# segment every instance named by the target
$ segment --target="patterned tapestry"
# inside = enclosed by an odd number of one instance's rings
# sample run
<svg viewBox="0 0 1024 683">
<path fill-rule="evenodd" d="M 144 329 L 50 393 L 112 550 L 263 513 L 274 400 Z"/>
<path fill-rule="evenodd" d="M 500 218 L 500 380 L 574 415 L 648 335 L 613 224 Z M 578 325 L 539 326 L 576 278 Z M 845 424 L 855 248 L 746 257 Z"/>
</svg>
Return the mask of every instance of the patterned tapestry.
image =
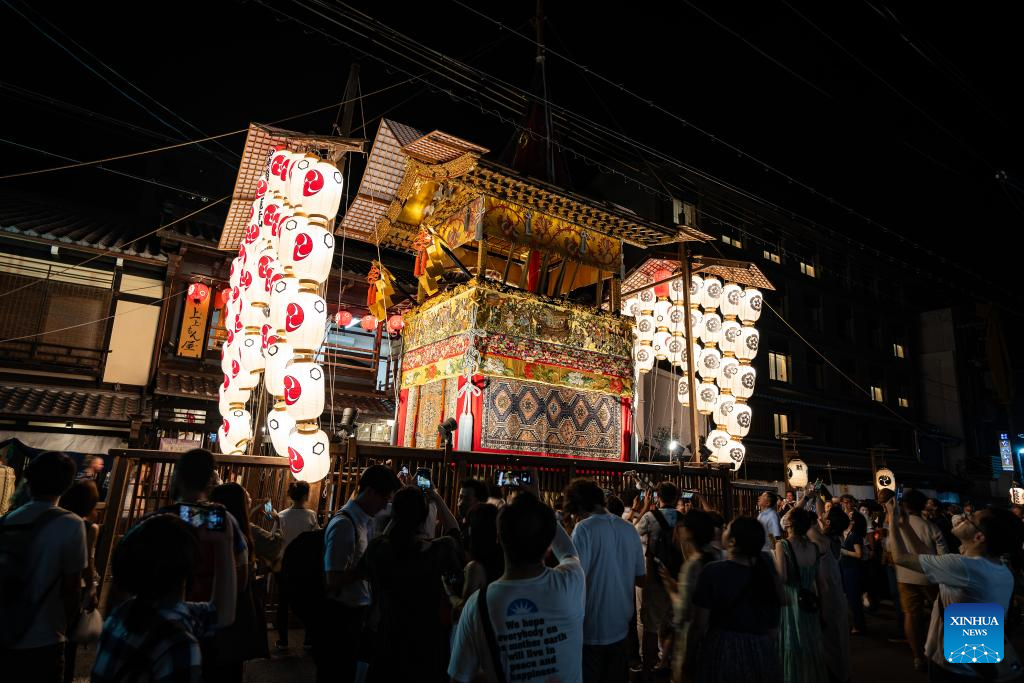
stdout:
<svg viewBox="0 0 1024 683">
<path fill-rule="evenodd" d="M 445 404 L 445 384 L 450 381 L 457 382 L 457 380 L 445 380 L 426 384 L 419 388 L 418 409 L 416 416 L 415 441 L 414 446 L 421 448 L 436 448 L 440 446 L 438 427 L 444 418 Z"/>
<path fill-rule="evenodd" d="M 490 378 L 486 383 L 482 398 L 483 417 L 480 429 L 479 450 L 596 459 L 622 460 L 624 456 L 623 400 L 615 396 L 581 391 L 572 388 L 548 386 L 526 381 Z"/>
</svg>

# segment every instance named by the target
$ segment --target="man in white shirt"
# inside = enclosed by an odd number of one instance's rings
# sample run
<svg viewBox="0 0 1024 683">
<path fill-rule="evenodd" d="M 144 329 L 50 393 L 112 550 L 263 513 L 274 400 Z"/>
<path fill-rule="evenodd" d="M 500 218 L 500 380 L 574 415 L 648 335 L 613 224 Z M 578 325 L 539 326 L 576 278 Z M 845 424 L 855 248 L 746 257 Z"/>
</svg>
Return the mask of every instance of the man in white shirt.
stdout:
<svg viewBox="0 0 1024 683">
<path fill-rule="evenodd" d="M 765 529 L 766 539 L 763 550 L 769 553 L 773 552 L 774 545 L 774 541 L 782 537 L 782 531 L 779 516 L 776 508 L 778 500 L 777 494 L 772 491 L 764 491 L 758 499 L 759 512 L 758 516 L 758 520 Z"/>
<path fill-rule="evenodd" d="M 922 636 L 923 622 L 938 594 L 938 590 L 923 572 L 897 565 L 896 570 L 896 578 L 901 608 L 904 615 L 904 631 L 913 656 L 915 669 L 923 672 L 926 668 L 926 663 L 923 657 L 924 640 Z M 900 505 L 901 511 L 905 514 L 908 533 L 912 532 L 921 546 L 931 555 L 943 555 L 949 552 L 946 542 L 939 528 L 921 516 L 926 500 L 924 494 L 916 490 L 907 490 Z M 891 534 L 889 547 L 892 552 L 893 537 Z"/>
<path fill-rule="evenodd" d="M 63 678 L 67 623 L 78 613 L 81 595 L 80 578 L 88 563 L 85 530 L 82 518 L 57 506 L 58 499 L 73 483 L 76 471 L 74 461 L 62 453 L 49 451 L 39 455 L 27 465 L 25 474 L 32 500 L 4 517 L 0 526 L 0 544 L 17 543 L 14 536 L 31 533 L 27 548 L 27 615 L 3 614 L 5 620 L 24 620 L 28 623 L 6 624 L 17 628 L 15 639 L 0 655 L 4 680 L 43 683 L 60 683 Z"/>
<path fill-rule="evenodd" d="M 371 603 L 370 585 L 359 577 L 357 569 L 359 561 L 372 537 L 374 516 L 386 508 L 394 492 L 400 488 L 400 483 L 394 472 L 379 464 L 366 469 L 361 475 L 356 496 L 349 500 L 333 517 L 326 528 L 324 542 L 324 568 L 327 581 L 327 595 L 321 620 L 312 639 L 314 661 L 317 667 L 317 683 L 333 683 L 353 681 L 356 675 L 356 664 L 360 648 L 360 641 L 367 609 Z"/>
<path fill-rule="evenodd" d="M 487 681 L 497 680 L 495 666 L 501 666 L 506 681 L 527 680 L 582 683 L 583 622 L 585 607 L 585 577 L 574 547 L 563 527 L 557 523 L 552 509 L 539 500 L 534 486 L 501 508 L 498 518 L 498 535 L 505 557 L 505 570 L 503 576 L 469 597 L 465 605 L 456 630 L 448 673 L 455 682 L 469 683 L 483 670 Z M 560 562 L 554 569 L 545 566 L 544 559 L 549 546 Z M 489 628 L 484 623 L 486 616 Z"/>
<path fill-rule="evenodd" d="M 566 511 L 579 519 L 573 531 L 572 538 L 586 577 L 586 608 L 583 627 L 583 683 L 613 683 L 629 680 L 629 660 L 627 646 L 629 623 L 635 613 L 635 588 L 643 585 L 646 572 L 644 553 L 639 535 L 634 527 L 617 515 L 610 514 L 605 507 L 604 491 L 592 479 L 575 479 L 565 490 Z"/>
<path fill-rule="evenodd" d="M 666 533 L 672 534 L 679 518 L 676 506 L 679 496 L 678 488 L 670 482 L 661 482 L 656 492 L 648 491 L 645 512 L 636 524 L 647 559 L 646 577 L 639 592 L 639 617 L 642 666 L 644 674 L 649 674 L 657 668 L 667 668 L 670 654 L 673 609 L 671 600 L 653 563 L 652 555 L 661 534 Z"/>
</svg>

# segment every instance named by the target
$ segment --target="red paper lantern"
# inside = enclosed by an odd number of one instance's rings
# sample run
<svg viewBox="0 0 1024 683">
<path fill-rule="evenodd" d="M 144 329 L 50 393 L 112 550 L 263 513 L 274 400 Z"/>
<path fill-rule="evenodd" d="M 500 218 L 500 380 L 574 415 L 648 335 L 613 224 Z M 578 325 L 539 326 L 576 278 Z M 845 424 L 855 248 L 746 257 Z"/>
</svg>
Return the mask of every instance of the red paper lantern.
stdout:
<svg viewBox="0 0 1024 683">
<path fill-rule="evenodd" d="M 353 319 L 353 315 L 350 311 L 342 309 L 338 311 L 335 315 L 335 320 L 337 325 L 341 327 L 345 327 L 351 323 Z"/>
<path fill-rule="evenodd" d="M 398 334 L 404 327 L 404 320 L 400 314 L 396 314 L 389 317 L 387 321 L 387 329 L 390 334 Z"/>
<path fill-rule="evenodd" d="M 232 294 L 231 288 L 224 288 L 219 291 L 216 301 L 217 308 L 223 308 L 230 301 Z"/>
<path fill-rule="evenodd" d="M 360 326 L 363 329 L 367 331 L 372 331 L 376 329 L 377 324 L 377 320 L 374 316 L 370 315 L 366 315 L 361 319 Z"/>
<path fill-rule="evenodd" d="M 194 303 L 198 304 L 207 299 L 210 293 L 209 287 L 201 283 L 193 283 L 188 286 L 187 295 Z"/>
<path fill-rule="evenodd" d="M 657 285 L 654 288 L 656 296 L 660 298 L 667 298 L 669 295 L 669 283 L 665 281 L 665 283 Z M 658 282 L 662 280 L 666 280 L 672 277 L 672 272 L 666 269 L 660 269 L 654 272 L 653 277 L 654 282 Z"/>
</svg>

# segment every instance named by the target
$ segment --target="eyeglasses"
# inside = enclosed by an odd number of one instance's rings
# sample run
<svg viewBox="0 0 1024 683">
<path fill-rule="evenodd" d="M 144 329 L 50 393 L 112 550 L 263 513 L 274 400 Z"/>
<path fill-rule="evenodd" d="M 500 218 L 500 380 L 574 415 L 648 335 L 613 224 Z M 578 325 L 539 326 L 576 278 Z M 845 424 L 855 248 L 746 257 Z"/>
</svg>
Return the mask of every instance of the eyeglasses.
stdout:
<svg viewBox="0 0 1024 683">
<path fill-rule="evenodd" d="M 969 514 L 964 514 L 962 518 L 962 523 L 968 523 L 974 528 L 977 533 L 984 535 L 984 532 L 980 528 L 973 520 L 973 513 Z"/>
</svg>

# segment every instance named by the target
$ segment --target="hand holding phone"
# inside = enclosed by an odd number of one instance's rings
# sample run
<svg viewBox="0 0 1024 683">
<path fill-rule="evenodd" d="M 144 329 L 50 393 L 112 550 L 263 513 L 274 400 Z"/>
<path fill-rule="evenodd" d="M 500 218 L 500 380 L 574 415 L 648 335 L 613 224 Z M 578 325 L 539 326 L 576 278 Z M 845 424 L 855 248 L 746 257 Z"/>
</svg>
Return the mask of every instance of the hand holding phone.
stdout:
<svg viewBox="0 0 1024 683">
<path fill-rule="evenodd" d="M 226 512 L 223 507 L 203 504 L 179 504 L 179 515 L 181 519 L 191 526 L 197 529 L 205 529 L 213 531 L 223 531 L 225 527 L 225 516 Z"/>
<path fill-rule="evenodd" d="M 420 488 L 425 491 L 432 489 L 432 483 L 430 477 L 430 470 L 427 468 L 421 468 L 416 471 L 416 485 Z"/>
<path fill-rule="evenodd" d="M 267 519 L 273 519 L 273 507 L 272 502 L 268 499 L 263 506 Z"/>
</svg>

